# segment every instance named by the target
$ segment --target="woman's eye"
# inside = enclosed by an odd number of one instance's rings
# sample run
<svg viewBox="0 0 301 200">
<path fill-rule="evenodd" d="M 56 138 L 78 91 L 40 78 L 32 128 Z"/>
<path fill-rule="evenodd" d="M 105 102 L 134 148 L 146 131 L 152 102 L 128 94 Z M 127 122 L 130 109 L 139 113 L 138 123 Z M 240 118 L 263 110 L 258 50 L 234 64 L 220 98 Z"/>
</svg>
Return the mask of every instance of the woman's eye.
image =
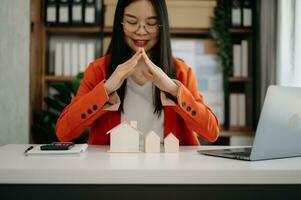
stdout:
<svg viewBox="0 0 301 200">
<path fill-rule="evenodd" d="M 138 22 L 133 21 L 125 21 L 128 23 L 132 25 L 138 24 L 136 23 Z"/>
<path fill-rule="evenodd" d="M 152 26 L 157 25 L 157 21 L 156 20 L 154 21 L 148 21 L 147 24 L 148 25 Z"/>
<path fill-rule="evenodd" d="M 147 25 L 152 26 L 154 26 L 158 24 L 156 23 L 147 23 Z"/>
</svg>

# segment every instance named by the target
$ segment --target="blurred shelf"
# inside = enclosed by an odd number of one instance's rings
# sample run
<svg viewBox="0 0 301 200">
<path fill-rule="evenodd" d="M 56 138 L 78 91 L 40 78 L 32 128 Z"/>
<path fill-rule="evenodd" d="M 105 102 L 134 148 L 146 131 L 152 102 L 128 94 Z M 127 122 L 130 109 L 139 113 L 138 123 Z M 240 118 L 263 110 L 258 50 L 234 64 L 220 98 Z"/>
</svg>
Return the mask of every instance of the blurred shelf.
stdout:
<svg viewBox="0 0 301 200">
<path fill-rule="evenodd" d="M 60 27 L 47 27 L 45 28 L 46 32 L 51 33 L 100 33 L 100 29 L 101 30 L 99 26 L 83 27 L 62 27 L 58 26 Z M 173 34 L 210 34 L 211 29 L 209 28 L 170 28 L 170 33 Z M 230 31 L 232 33 L 245 34 L 252 33 L 252 29 L 248 28 L 231 28 Z M 103 29 L 104 33 L 112 33 L 113 28 L 111 27 L 106 27 Z"/>
<path fill-rule="evenodd" d="M 210 28 L 170 28 L 170 33 L 173 34 L 209 34 L 210 32 Z M 104 32 L 108 34 L 108 33 L 112 33 L 112 27 L 105 27 L 104 30 Z"/>
<path fill-rule="evenodd" d="M 250 28 L 230 28 L 230 33 L 234 33 L 237 34 L 235 33 L 240 34 L 247 34 L 252 33 L 252 29 Z"/>
<path fill-rule="evenodd" d="M 210 29 L 208 28 L 171 28 L 170 30 L 171 34 L 210 34 Z"/>
<path fill-rule="evenodd" d="M 104 33 L 110 34 L 111 32 L 112 34 L 113 28 L 111 27 L 106 27 L 103 29 Z"/>
<path fill-rule="evenodd" d="M 99 26 L 83 27 L 67 27 L 69 26 L 63 27 L 59 26 L 55 27 L 46 27 L 45 30 L 50 33 L 99 33 L 101 29 L 100 28 Z M 199 33 L 209 34 L 211 30 L 210 28 L 170 28 L 170 32 L 173 34 L 201 34 Z M 252 33 L 252 29 L 248 28 L 231 28 L 230 31 L 232 33 Z M 104 30 L 105 33 L 111 33 L 113 29 L 111 28 L 113 27 L 105 27 Z"/>
<path fill-rule="evenodd" d="M 100 33 L 100 27 L 96 26 L 98 27 L 47 27 L 45 28 L 46 32 L 51 33 Z"/>
<path fill-rule="evenodd" d="M 229 82 L 251 82 L 252 80 L 252 78 L 248 77 L 229 77 Z"/>
<path fill-rule="evenodd" d="M 219 129 L 222 131 L 220 131 L 220 135 L 221 137 L 238 136 L 254 136 L 255 134 L 255 132 L 249 127 L 240 127 L 236 126 L 238 127 L 231 127 L 227 130 L 223 130 L 223 128 Z"/>
<path fill-rule="evenodd" d="M 45 81 L 69 81 L 74 79 L 76 77 L 72 76 L 60 76 L 49 75 L 45 76 Z"/>
</svg>

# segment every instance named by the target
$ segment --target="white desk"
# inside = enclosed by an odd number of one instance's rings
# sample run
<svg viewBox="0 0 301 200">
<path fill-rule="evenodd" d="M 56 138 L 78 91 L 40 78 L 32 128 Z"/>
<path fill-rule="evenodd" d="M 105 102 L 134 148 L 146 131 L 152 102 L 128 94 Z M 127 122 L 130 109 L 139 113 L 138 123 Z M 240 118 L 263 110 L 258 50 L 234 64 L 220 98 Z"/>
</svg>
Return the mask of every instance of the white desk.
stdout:
<svg viewBox="0 0 301 200">
<path fill-rule="evenodd" d="M 217 146 L 181 147 L 179 154 L 165 153 L 156 154 L 152 153 L 107 153 L 108 146 L 89 146 L 87 152 L 81 155 L 54 155 L 24 156 L 23 152 L 30 145 L 15 145 L 13 144 L 0 147 L 0 184 L 8 186 L 15 185 L 49 184 L 54 185 L 116 185 L 172 185 L 238 185 L 260 185 L 264 184 L 273 185 L 282 185 L 301 184 L 301 157 L 250 162 L 200 155 L 195 151 L 198 149 L 222 148 Z"/>
<path fill-rule="evenodd" d="M 58 155 L 24 156 L 23 152 L 30 145 L 5 145 L 0 148 L 0 183 L 45 184 L 53 183 L 54 184 L 301 184 L 301 157 L 250 162 L 248 161 L 242 161 L 201 155 L 196 152 L 197 149 L 220 148 L 211 146 L 195 147 L 181 147 L 179 154 L 165 153 L 156 154 L 144 153 L 107 153 L 108 146 L 89 146 L 87 152 L 81 155 Z"/>
</svg>

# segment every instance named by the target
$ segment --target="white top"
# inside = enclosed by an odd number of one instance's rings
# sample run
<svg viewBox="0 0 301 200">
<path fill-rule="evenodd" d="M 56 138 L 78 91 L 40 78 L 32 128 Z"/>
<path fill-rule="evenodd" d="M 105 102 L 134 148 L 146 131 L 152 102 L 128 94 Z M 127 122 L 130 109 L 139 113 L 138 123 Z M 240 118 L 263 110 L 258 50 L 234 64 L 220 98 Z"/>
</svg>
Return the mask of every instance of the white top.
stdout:
<svg viewBox="0 0 301 200">
<path fill-rule="evenodd" d="M 137 122 L 137 129 L 141 131 L 143 134 L 147 134 L 149 131 L 153 131 L 157 133 L 160 137 L 161 142 L 163 142 L 163 130 L 164 112 L 161 112 L 160 118 L 154 113 L 153 98 L 153 88 L 152 90 L 153 85 L 151 81 L 147 81 L 144 85 L 140 86 L 135 81 L 128 77 L 127 82 L 127 88 L 124 100 L 124 113 L 121 114 L 121 122 L 128 121 L 128 122 L 133 120 Z M 143 146 L 144 140 L 142 136 L 140 136 L 140 142 L 139 144 Z"/>
<path fill-rule="evenodd" d="M 48 184 L 301 184 L 301 157 L 249 162 L 201 155 L 196 152 L 197 149 L 204 149 L 221 148 L 221 146 L 194 146 L 186 147 L 181 146 L 179 153 L 108 153 L 109 146 L 102 146 L 90 145 L 85 153 L 79 155 L 54 155 L 24 156 L 23 151 L 31 145 L 25 144 L 12 144 L 0 147 L 0 183 Z"/>
</svg>

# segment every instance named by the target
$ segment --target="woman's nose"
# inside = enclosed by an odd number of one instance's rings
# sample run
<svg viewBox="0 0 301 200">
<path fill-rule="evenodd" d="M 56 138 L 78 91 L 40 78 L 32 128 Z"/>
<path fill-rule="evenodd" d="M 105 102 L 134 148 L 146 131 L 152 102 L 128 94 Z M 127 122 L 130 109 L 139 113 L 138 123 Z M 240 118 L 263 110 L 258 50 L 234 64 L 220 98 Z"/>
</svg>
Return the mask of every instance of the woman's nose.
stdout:
<svg viewBox="0 0 301 200">
<path fill-rule="evenodd" d="M 136 30 L 136 34 L 140 34 L 140 35 L 149 33 L 146 31 L 145 25 L 141 25 L 141 23 L 138 27 L 137 32 Z"/>
</svg>

